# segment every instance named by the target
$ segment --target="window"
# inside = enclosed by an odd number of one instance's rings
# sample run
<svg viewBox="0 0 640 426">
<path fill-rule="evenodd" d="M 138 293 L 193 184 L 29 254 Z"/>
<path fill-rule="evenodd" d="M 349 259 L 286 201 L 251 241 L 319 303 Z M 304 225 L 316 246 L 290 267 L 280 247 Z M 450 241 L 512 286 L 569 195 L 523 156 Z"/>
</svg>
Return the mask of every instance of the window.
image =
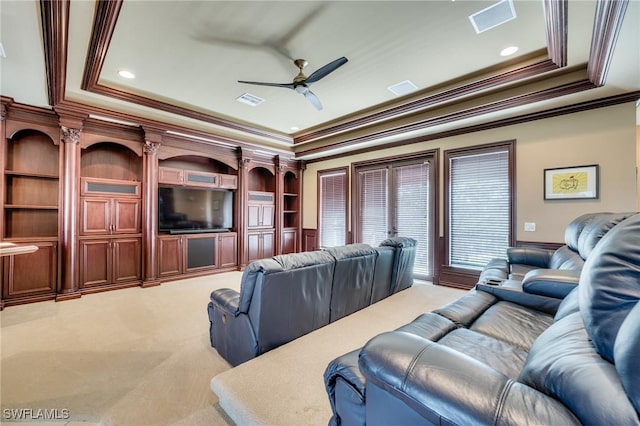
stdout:
<svg viewBox="0 0 640 426">
<path fill-rule="evenodd" d="M 346 244 L 347 238 L 347 196 L 348 192 L 347 173 L 347 168 L 339 169 L 318 171 L 318 179 L 319 207 L 318 218 L 319 240 L 321 248 L 337 246 Z"/>
<path fill-rule="evenodd" d="M 513 162 L 514 142 L 476 148 L 446 151 L 445 155 L 448 189 L 446 193 L 447 215 L 446 237 L 448 252 L 449 265 L 453 267 L 480 269 L 490 260 L 497 257 L 506 257 L 506 249 L 513 244 L 513 233 L 512 229 L 514 211 L 513 188 L 514 177 Z"/>
<path fill-rule="evenodd" d="M 433 278 L 433 248 L 435 197 L 433 189 L 435 185 L 435 173 L 433 165 L 435 161 L 435 153 L 422 153 L 412 158 L 383 159 L 374 164 L 370 163 L 354 164 L 354 213 L 354 235 L 355 241 L 366 243 L 375 247 L 387 238 L 397 236 L 414 238 L 417 242 L 414 275 L 418 278 L 429 280 Z"/>
</svg>

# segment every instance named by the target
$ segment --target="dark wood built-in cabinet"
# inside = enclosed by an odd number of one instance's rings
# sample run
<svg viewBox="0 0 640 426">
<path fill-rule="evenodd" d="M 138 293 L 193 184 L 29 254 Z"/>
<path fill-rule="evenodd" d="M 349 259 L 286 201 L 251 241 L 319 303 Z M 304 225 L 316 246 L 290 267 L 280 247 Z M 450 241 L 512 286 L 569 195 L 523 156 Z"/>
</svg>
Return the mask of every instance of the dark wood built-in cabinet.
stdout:
<svg viewBox="0 0 640 426">
<path fill-rule="evenodd" d="M 232 232 L 224 233 L 208 233 L 188 235 L 162 235 L 158 237 L 159 255 L 159 276 L 168 277 L 192 273 L 210 273 L 217 269 L 235 268 L 237 264 L 237 234 Z"/>
<path fill-rule="evenodd" d="M 48 129 L 43 130 L 23 129 L 18 130 L 7 138 L 3 146 L 3 153 L 2 212 L 2 240 L 14 243 L 34 245 L 38 247 L 37 252 L 2 259 L 2 302 L 41 300 L 52 297 L 56 291 L 58 279 L 59 208 L 60 154 L 59 143 L 50 135 L 55 134 L 55 129 Z"/>
<path fill-rule="evenodd" d="M 141 158 L 128 148 L 114 143 L 101 143 L 85 148 L 81 155 L 81 167 L 79 241 L 80 288 L 85 289 L 115 285 L 138 284 L 141 279 L 142 270 L 141 265 L 142 248 L 141 229 Z"/>
<path fill-rule="evenodd" d="M 232 147 L 197 137 L 173 135 L 160 129 L 102 121 L 63 107 L 50 110 L 24 106 L 2 96 L 0 139 L 0 241 L 39 247 L 35 252 L 0 258 L 0 309 L 10 305 L 50 299 L 66 300 L 80 297 L 84 294 L 133 286 L 151 286 L 185 277 L 244 269 L 250 261 L 301 250 L 302 163 L 278 155 Z M 197 217 L 197 202 L 209 208 L 203 218 Z M 176 209 L 169 208 L 161 214 L 160 206 L 162 202 L 175 203 Z M 180 214 L 192 218 L 184 225 L 168 226 L 182 220 Z"/>
</svg>

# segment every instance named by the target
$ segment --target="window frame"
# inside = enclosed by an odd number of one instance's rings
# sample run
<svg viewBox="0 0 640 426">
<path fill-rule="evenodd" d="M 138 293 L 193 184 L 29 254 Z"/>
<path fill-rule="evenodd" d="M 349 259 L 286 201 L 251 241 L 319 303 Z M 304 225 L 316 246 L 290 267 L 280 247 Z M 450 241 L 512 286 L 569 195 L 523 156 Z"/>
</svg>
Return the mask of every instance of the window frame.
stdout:
<svg viewBox="0 0 640 426">
<path fill-rule="evenodd" d="M 441 258 L 439 233 L 440 213 L 440 162 L 441 152 L 439 147 L 435 149 L 400 155 L 386 157 L 352 163 L 351 166 L 351 227 L 353 239 L 355 242 L 360 234 L 358 213 L 359 187 L 359 179 L 358 171 L 373 168 L 384 166 L 391 166 L 411 164 L 420 161 L 430 161 L 432 165 L 430 180 L 431 189 L 430 200 L 432 219 L 430 225 L 429 233 L 432 237 L 427 250 L 431 257 L 431 263 L 432 275 L 431 280 L 436 285 L 438 281 L 439 267 Z"/>
<path fill-rule="evenodd" d="M 508 164 L 509 194 L 510 198 L 509 207 L 509 231 L 508 246 L 514 246 L 516 241 L 516 207 L 517 203 L 516 192 L 516 140 L 511 140 L 453 149 L 444 151 L 444 168 L 443 221 L 443 239 L 441 255 L 442 261 L 439 277 L 441 282 L 445 282 L 449 285 L 464 288 L 472 288 L 477 282 L 480 272 L 474 269 L 451 265 L 449 244 L 450 238 L 450 199 L 451 173 L 450 166 L 452 158 L 470 155 L 476 155 L 499 152 L 507 150 L 508 156 Z"/>
<path fill-rule="evenodd" d="M 322 211 L 323 207 L 322 188 L 322 177 L 339 173 L 344 173 L 344 185 L 343 189 L 344 193 L 344 219 L 345 223 L 344 236 L 345 244 L 350 243 L 349 224 L 349 195 L 350 197 L 349 188 L 349 166 L 319 170 L 317 172 L 317 206 L 318 210 L 317 217 L 317 244 L 319 248 L 323 248 L 322 243 Z"/>
</svg>

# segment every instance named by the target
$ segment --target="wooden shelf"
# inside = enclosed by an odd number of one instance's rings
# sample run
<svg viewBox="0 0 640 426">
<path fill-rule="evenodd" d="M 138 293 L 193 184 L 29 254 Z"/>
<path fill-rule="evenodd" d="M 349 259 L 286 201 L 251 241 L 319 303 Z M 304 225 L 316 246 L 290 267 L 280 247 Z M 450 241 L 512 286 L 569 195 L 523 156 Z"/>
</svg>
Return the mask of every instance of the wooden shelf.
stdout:
<svg viewBox="0 0 640 426">
<path fill-rule="evenodd" d="M 50 174 L 33 172 L 26 172 L 10 170 L 6 170 L 5 175 L 9 176 L 28 177 L 48 179 L 52 179 L 56 180 L 59 179 L 59 176 Z"/>
<path fill-rule="evenodd" d="M 299 194 L 291 193 L 285 193 L 282 195 L 289 197 L 297 197 L 298 195 Z"/>
<path fill-rule="evenodd" d="M 34 205 L 12 204 L 5 204 L 5 208 L 7 209 L 11 209 L 32 210 L 58 210 L 59 206 L 39 205 Z"/>
</svg>

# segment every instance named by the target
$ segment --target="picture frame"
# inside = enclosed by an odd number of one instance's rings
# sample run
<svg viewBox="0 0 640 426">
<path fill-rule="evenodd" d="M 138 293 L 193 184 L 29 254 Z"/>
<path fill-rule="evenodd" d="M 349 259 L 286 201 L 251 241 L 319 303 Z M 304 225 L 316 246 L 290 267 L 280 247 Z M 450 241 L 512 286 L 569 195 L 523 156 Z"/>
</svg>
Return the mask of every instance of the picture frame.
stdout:
<svg viewBox="0 0 640 426">
<path fill-rule="evenodd" d="M 551 200 L 599 199 L 599 165 L 595 164 L 593 165 L 587 165 L 568 167 L 544 169 L 544 200 Z"/>
</svg>

